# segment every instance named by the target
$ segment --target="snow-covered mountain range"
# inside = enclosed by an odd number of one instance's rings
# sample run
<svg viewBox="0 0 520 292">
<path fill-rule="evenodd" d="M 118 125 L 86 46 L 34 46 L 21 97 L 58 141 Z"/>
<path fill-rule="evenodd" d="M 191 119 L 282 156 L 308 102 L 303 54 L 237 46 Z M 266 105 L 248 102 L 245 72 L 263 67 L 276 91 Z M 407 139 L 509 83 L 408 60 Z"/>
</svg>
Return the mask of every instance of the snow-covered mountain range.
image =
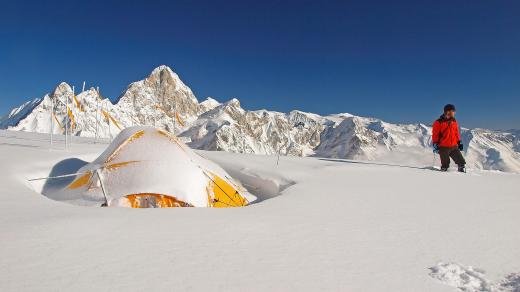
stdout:
<svg viewBox="0 0 520 292">
<path fill-rule="evenodd" d="M 67 130 L 78 136 L 111 138 L 128 126 L 139 125 L 153 126 L 164 129 L 184 138 L 192 148 L 199 149 L 261 154 L 275 154 L 299 156 L 316 156 L 326 158 L 344 158 L 358 160 L 373 160 L 397 163 L 403 165 L 430 165 L 436 162 L 431 150 L 431 127 L 423 124 L 391 124 L 375 118 L 360 117 L 345 113 L 325 116 L 295 110 L 287 113 L 264 110 L 249 111 L 242 108 L 239 101 L 234 99 L 221 103 L 211 98 L 199 102 L 193 93 L 168 66 L 159 66 L 146 79 L 131 83 L 114 104 L 93 88 L 77 93 L 66 83 L 59 84 L 53 92 L 42 97 L 22 104 L 0 119 L 0 129 L 60 134 Z M 482 129 L 461 129 L 469 167 L 520 173 L 520 136 L 518 131 L 497 131 Z"/>
</svg>

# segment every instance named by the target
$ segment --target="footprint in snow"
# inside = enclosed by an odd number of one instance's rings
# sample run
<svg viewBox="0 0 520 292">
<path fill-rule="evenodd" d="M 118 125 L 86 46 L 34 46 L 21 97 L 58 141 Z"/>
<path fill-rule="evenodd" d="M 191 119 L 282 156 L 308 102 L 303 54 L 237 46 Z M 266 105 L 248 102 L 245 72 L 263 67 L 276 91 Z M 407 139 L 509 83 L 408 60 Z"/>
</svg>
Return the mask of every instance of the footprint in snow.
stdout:
<svg viewBox="0 0 520 292">
<path fill-rule="evenodd" d="M 469 266 L 465 266 L 455 263 L 441 263 L 429 268 L 431 277 L 451 286 L 456 287 L 459 291 L 470 292 L 520 292 L 520 273 L 513 273 L 508 275 L 503 279 L 499 281 L 493 282 L 487 279 L 483 270 Z"/>
</svg>

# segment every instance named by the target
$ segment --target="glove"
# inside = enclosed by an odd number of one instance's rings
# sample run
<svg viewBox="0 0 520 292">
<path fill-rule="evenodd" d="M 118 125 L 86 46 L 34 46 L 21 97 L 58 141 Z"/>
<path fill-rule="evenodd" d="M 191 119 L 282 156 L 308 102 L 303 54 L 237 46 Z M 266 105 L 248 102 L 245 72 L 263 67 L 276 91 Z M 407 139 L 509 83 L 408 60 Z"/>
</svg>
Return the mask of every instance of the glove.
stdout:
<svg viewBox="0 0 520 292">
<path fill-rule="evenodd" d="M 461 151 L 463 151 L 464 148 L 462 143 L 459 141 L 458 144 L 458 149 Z"/>
<path fill-rule="evenodd" d="M 439 145 L 436 143 L 434 143 L 433 146 L 433 152 L 435 153 L 439 153 Z"/>
</svg>

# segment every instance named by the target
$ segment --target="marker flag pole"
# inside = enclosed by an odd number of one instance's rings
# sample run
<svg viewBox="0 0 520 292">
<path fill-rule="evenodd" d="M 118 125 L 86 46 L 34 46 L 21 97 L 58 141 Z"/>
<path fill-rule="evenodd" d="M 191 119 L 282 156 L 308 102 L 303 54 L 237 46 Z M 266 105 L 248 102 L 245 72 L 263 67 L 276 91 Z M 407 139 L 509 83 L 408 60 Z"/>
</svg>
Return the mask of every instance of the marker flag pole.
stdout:
<svg viewBox="0 0 520 292">
<path fill-rule="evenodd" d="M 72 104 L 72 108 L 68 110 L 70 110 L 72 117 L 74 114 L 74 113 L 72 109 L 76 108 L 74 106 L 74 100 L 73 100 L 75 96 L 75 88 L 76 87 L 72 86 L 72 101 L 71 99 Z M 73 124 L 70 124 L 69 127 L 70 132 L 69 135 L 69 147 L 72 143 L 73 130 L 72 128 Z M 71 119 L 70 115 L 69 118 L 69 124 L 71 120 Z M 67 113 L 68 115 L 68 112 Z"/>
<path fill-rule="evenodd" d="M 100 97 L 99 92 L 99 87 L 97 87 L 96 90 L 97 94 L 96 103 L 96 119 L 95 136 L 95 143 L 97 143 L 98 135 L 99 116 L 99 101 Z"/>
<path fill-rule="evenodd" d="M 53 96 L 50 96 L 51 103 L 50 116 L 50 144 L 52 149 L 53 141 L 53 126 L 54 120 L 53 122 L 54 112 L 54 107 Z"/>
<path fill-rule="evenodd" d="M 65 107 L 66 105 L 65 112 L 65 145 L 65 150 L 67 150 L 68 146 L 68 137 L 67 139 L 68 133 L 68 111 L 67 113 L 68 107 L 68 97 L 66 94 L 66 100 Z"/>
<path fill-rule="evenodd" d="M 106 112 L 107 114 L 108 115 L 104 117 L 107 119 L 108 127 L 110 141 L 112 141 L 112 136 L 110 124 L 110 118 L 108 110 L 108 107 Z"/>
</svg>

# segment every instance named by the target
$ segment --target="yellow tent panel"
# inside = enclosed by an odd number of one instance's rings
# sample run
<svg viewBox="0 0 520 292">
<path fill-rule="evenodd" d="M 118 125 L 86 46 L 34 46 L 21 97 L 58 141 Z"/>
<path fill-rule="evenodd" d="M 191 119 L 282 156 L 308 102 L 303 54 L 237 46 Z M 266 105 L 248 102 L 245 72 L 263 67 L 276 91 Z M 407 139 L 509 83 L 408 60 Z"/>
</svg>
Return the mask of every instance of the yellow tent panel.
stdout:
<svg viewBox="0 0 520 292">
<path fill-rule="evenodd" d="M 210 196 L 208 196 L 209 200 L 209 206 L 218 208 L 247 206 L 248 204 L 247 200 L 230 184 L 225 180 L 215 174 L 209 173 L 211 180 L 208 186 L 208 192 L 213 194 L 213 198 Z"/>
</svg>

